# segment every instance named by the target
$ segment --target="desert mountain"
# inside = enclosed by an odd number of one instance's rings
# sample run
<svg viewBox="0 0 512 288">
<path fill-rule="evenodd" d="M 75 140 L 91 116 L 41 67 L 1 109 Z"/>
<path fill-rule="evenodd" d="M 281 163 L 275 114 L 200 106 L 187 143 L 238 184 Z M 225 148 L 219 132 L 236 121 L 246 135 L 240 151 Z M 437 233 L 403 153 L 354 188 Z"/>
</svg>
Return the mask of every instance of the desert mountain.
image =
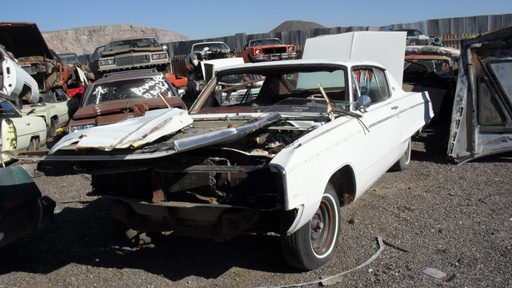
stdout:
<svg viewBox="0 0 512 288">
<path fill-rule="evenodd" d="M 114 38 L 120 38 L 136 36 L 148 36 L 155 37 L 161 43 L 167 42 L 184 41 L 190 40 L 186 36 L 170 31 L 160 29 L 141 26 L 124 24 L 118 25 L 110 25 L 85 27 L 47 32 L 42 32 L 43 36 L 49 47 L 58 53 L 73 52 L 79 55 L 92 53 L 96 47 L 106 44 Z"/>
</svg>

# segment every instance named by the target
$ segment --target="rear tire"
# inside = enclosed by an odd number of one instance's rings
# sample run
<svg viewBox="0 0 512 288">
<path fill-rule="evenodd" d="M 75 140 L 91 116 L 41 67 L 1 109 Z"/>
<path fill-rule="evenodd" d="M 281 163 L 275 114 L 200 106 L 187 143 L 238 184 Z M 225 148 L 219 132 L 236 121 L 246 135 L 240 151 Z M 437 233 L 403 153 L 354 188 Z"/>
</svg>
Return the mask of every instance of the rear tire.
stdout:
<svg viewBox="0 0 512 288">
<path fill-rule="evenodd" d="M 40 141 L 39 138 L 35 137 L 31 138 L 29 145 L 27 149 L 27 151 L 34 151 L 38 150 Z"/>
<path fill-rule="evenodd" d="M 48 131 L 48 138 L 51 138 L 56 136 L 57 134 L 57 126 L 58 120 L 54 118 L 53 117 L 50 121 L 50 123 Z"/>
<path fill-rule="evenodd" d="M 310 221 L 298 230 L 289 236 L 283 235 L 281 239 L 282 248 L 286 259 L 289 264 L 294 267 L 304 271 L 313 270 L 318 268 L 325 264 L 334 256 L 340 228 L 340 206 L 338 197 L 332 184 L 328 183 L 325 189 L 320 205 L 318 209 Z"/>
<path fill-rule="evenodd" d="M 404 154 L 391 168 L 390 170 L 393 171 L 402 171 L 408 169 L 411 164 L 411 140 L 409 137 L 407 149 Z"/>
</svg>

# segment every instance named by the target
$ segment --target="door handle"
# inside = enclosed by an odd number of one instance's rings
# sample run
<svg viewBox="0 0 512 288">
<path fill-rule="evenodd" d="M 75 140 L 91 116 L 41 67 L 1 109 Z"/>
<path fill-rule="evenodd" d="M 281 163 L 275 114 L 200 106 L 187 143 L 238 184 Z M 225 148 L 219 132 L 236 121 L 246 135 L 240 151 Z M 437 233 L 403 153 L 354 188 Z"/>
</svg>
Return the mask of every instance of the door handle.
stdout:
<svg viewBox="0 0 512 288">
<path fill-rule="evenodd" d="M 392 106 L 391 108 L 392 110 L 396 110 L 400 107 L 398 106 Z"/>
</svg>

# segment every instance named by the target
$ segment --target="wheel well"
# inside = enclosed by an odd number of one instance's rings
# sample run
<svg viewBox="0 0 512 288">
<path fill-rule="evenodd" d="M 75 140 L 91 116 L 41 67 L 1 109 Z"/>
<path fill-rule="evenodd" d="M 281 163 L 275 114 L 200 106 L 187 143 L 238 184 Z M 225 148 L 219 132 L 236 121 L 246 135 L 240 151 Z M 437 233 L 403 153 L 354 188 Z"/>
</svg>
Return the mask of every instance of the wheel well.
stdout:
<svg viewBox="0 0 512 288">
<path fill-rule="evenodd" d="M 334 187 L 340 201 L 340 206 L 345 206 L 349 204 L 354 200 L 356 191 L 356 184 L 354 172 L 350 166 L 346 165 L 337 171 L 333 174 L 329 181 Z"/>
</svg>

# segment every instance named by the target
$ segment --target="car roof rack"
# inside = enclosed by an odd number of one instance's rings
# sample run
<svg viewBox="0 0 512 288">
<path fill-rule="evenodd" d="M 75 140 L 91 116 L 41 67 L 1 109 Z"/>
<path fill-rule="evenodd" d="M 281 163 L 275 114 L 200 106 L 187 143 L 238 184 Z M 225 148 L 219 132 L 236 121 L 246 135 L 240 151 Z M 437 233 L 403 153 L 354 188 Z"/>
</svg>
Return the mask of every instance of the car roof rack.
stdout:
<svg viewBox="0 0 512 288">
<path fill-rule="evenodd" d="M 126 75 L 143 73 L 147 73 L 158 72 L 157 70 L 153 68 L 154 69 L 135 69 L 119 71 L 111 72 L 104 74 L 105 75 L 101 78 L 105 78 L 113 76 Z"/>
</svg>

